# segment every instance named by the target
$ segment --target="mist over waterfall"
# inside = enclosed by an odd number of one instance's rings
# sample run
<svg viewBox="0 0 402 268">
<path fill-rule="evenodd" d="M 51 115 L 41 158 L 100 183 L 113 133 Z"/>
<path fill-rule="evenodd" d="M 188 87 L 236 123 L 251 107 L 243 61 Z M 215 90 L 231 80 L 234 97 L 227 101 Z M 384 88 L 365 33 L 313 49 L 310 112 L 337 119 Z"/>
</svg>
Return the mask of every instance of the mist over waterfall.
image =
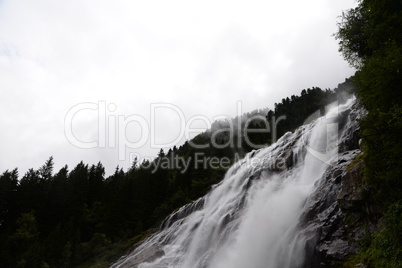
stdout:
<svg viewBox="0 0 402 268">
<path fill-rule="evenodd" d="M 312 224 L 317 215 L 308 215 L 311 208 L 317 201 L 316 194 L 325 182 L 329 172 L 340 162 L 345 166 L 352 157 L 346 158 L 348 151 L 344 144 L 356 124 L 355 120 L 351 120 L 349 114 L 355 102 L 352 98 L 347 103 L 328 109 L 326 115 L 317 119 L 311 123 L 300 127 L 292 133 L 287 133 L 271 146 L 250 153 L 243 159 L 231 167 L 226 174 L 224 179 L 205 196 L 183 207 L 165 219 L 157 232 L 138 245 L 132 253 L 122 258 L 111 267 L 129 267 L 154 268 L 158 267 L 209 268 L 270 268 L 303 267 L 308 266 L 320 233 L 320 225 L 316 223 Z M 339 161 L 339 157 L 345 157 L 345 161 Z"/>
</svg>

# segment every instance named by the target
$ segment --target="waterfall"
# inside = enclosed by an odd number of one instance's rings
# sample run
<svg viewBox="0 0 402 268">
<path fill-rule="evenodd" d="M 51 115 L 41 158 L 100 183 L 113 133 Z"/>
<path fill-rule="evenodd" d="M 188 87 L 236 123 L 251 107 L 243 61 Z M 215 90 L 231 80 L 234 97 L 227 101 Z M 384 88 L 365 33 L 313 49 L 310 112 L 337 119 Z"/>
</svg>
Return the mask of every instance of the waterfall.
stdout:
<svg viewBox="0 0 402 268">
<path fill-rule="evenodd" d="M 205 196 L 183 207 L 165 219 L 158 231 L 136 247 L 132 253 L 122 258 L 111 267 L 126 267 L 155 268 L 160 267 L 207 268 L 274 268 L 301 267 L 305 265 L 315 240 L 315 229 L 302 224 L 312 195 L 326 175 L 331 166 L 337 164 L 340 143 L 354 123 L 350 119 L 340 123 L 339 115 L 351 109 L 355 100 L 351 99 L 345 104 L 336 106 L 328 110 L 326 115 L 300 127 L 292 133 L 287 133 L 271 146 L 250 153 L 243 159 L 231 167 L 227 172 L 224 179 Z"/>
</svg>

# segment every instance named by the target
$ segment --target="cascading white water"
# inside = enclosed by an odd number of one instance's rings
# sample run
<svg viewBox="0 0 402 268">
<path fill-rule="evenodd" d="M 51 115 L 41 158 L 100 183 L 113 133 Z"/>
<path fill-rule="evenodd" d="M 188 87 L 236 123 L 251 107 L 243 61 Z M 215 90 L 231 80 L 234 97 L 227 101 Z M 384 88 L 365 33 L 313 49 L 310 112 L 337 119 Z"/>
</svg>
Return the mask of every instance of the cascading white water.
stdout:
<svg viewBox="0 0 402 268">
<path fill-rule="evenodd" d="M 281 268 L 302 266 L 306 257 L 306 243 L 310 238 L 300 226 L 300 219 L 306 206 L 306 200 L 315 189 L 329 167 L 338 156 L 338 141 L 342 131 L 334 120 L 339 112 L 350 108 L 354 101 L 350 99 L 346 104 L 334 107 L 327 114 L 308 125 L 302 126 L 293 133 L 287 133 L 276 143 L 266 148 L 250 153 L 242 160 L 230 168 L 221 183 L 217 185 L 204 197 L 180 209 L 165 220 L 160 230 L 138 246 L 130 255 L 121 258 L 113 267 L 127 267 L 156 268 L 160 267 L 207 268 Z"/>
</svg>

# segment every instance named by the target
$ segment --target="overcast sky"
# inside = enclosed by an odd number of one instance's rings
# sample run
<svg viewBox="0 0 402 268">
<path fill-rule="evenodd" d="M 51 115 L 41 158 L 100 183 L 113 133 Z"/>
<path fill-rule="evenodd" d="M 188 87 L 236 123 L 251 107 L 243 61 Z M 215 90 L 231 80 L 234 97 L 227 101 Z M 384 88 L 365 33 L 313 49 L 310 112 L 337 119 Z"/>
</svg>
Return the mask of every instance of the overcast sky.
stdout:
<svg viewBox="0 0 402 268">
<path fill-rule="evenodd" d="M 266 107 L 272 108 L 275 102 L 309 87 L 333 88 L 354 72 L 339 54 L 337 43 L 331 35 L 337 31 L 336 22 L 341 11 L 356 6 L 355 0 L 221 1 L 149 1 L 119 0 L 114 1 L 92 0 L 47 1 L 43 0 L 0 0 L 0 172 L 18 167 L 21 176 L 30 168 L 39 168 L 49 156 L 54 155 L 56 171 L 67 163 L 71 169 L 81 160 L 89 164 L 103 162 L 109 175 L 117 165 L 128 168 L 130 153 L 137 153 L 142 157 L 155 155 L 159 146 L 151 146 L 150 133 L 154 133 L 155 143 L 164 145 L 174 142 L 180 135 L 182 126 L 196 115 L 211 119 L 219 115 L 235 116 L 240 105 L 243 112 Z M 139 127 L 145 122 L 151 123 L 151 103 L 169 103 L 155 110 L 155 124 L 147 131 Z M 146 143 L 140 148 L 120 150 L 120 161 L 118 145 L 125 139 L 133 144 Z M 76 140 L 94 148 L 85 149 L 66 135 L 66 124 Z M 194 125 L 207 127 L 205 122 L 195 120 Z"/>
</svg>

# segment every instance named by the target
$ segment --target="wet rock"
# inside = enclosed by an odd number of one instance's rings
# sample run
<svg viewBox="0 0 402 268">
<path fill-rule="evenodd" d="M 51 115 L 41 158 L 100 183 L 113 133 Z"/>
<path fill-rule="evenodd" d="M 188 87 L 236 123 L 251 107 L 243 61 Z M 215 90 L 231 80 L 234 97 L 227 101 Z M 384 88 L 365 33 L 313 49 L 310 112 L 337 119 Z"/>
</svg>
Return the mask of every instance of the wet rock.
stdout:
<svg viewBox="0 0 402 268">
<path fill-rule="evenodd" d="M 336 164 L 327 171 L 325 180 L 322 181 L 314 193 L 310 196 L 305 210 L 304 219 L 304 227 L 314 233 L 314 239 L 315 245 L 312 252 L 303 267 L 339 267 L 345 262 L 348 257 L 357 253 L 359 249 L 359 245 L 357 241 L 363 236 L 364 232 L 363 222 L 366 217 L 362 193 L 362 176 L 363 164 L 361 161 L 347 168 L 356 156 L 361 153 L 358 142 L 359 140 L 359 127 L 356 119 L 361 116 L 361 112 L 357 109 L 352 109 L 352 111 L 341 114 L 338 119 L 341 130 L 348 120 L 354 123 L 349 129 L 344 132 L 339 142 L 338 158 Z"/>
<path fill-rule="evenodd" d="M 338 182 L 343 180 L 346 173 L 346 167 L 358 153 L 358 151 L 349 151 L 340 156 L 336 165 L 327 172 L 326 177 L 311 196 L 307 202 L 309 204 L 304 215 L 305 223 L 306 228 L 314 233 L 315 240 L 315 246 L 311 255 L 312 257 L 306 260 L 304 267 L 339 267 L 339 263 L 343 262 L 347 256 L 357 253 L 358 245 L 355 238 L 349 239 L 348 235 L 349 230 L 347 229 L 346 216 L 340 207 L 337 196 L 342 184 Z"/>
<path fill-rule="evenodd" d="M 294 163 L 294 155 L 293 151 L 291 147 L 288 147 L 290 148 L 286 148 L 274 161 L 274 163 L 272 166 L 272 171 L 279 172 L 290 168 L 293 167 Z"/>
<path fill-rule="evenodd" d="M 362 118 L 366 113 L 365 109 L 359 108 L 359 104 L 355 104 L 352 108 L 350 113 L 348 115 L 348 120 L 350 120 L 357 123 L 352 126 L 352 127 L 347 130 L 346 129 L 345 138 L 340 142 L 339 147 L 339 152 L 345 152 L 345 151 L 358 149 L 360 148 L 359 144 L 360 136 L 359 137 L 360 128 L 358 124 L 358 120 Z M 342 117 L 344 119 L 340 121 L 344 121 L 345 117 Z"/>
<path fill-rule="evenodd" d="M 363 178 L 363 169 L 364 167 L 362 159 L 354 164 L 351 165 L 346 173 L 342 179 L 342 186 L 337 196 L 337 199 L 341 209 L 344 210 L 357 210 L 359 211 L 363 209 L 364 203 L 362 192 L 363 190 L 362 184 Z"/>
<path fill-rule="evenodd" d="M 137 268 L 139 264 L 145 263 L 147 262 L 151 262 L 164 255 L 166 253 L 156 245 L 153 245 L 143 250 L 138 254 L 130 258 L 124 263 L 124 267 L 128 267 Z"/>
<path fill-rule="evenodd" d="M 175 222 L 179 220 L 184 218 L 193 212 L 202 209 L 205 203 L 205 199 L 203 198 L 199 198 L 199 199 L 192 202 L 179 209 L 166 218 L 162 223 L 160 227 L 161 230 L 165 229 L 169 227 Z"/>
</svg>

